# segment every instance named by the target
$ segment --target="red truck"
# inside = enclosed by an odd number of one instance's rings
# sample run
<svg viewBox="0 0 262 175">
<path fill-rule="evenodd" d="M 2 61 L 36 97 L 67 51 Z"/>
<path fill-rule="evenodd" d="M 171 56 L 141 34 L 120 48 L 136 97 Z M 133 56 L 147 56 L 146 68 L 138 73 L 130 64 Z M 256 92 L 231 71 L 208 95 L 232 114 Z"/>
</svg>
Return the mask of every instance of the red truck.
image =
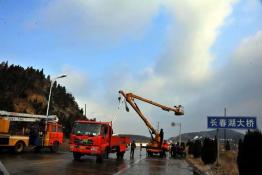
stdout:
<svg viewBox="0 0 262 175">
<path fill-rule="evenodd" d="M 73 152 L 73 156 L 75 160 L 80 160 L 81 157 L 85 155 L 91 155 L 96 156 L 96 162 L 102 162 L 104 158 L 108 158 L 109 153 L 116 153 L 117 159 L 122 159 L 127 149 L 127 145 L 130 144 L 130 138 L 126 137 L 117 136 L 113 136 L 112 122 L 98 122 L 94 119 L 90 120 L 81 120 L 75 121 L 70 137 L 70 151 Z"/>
</svg>

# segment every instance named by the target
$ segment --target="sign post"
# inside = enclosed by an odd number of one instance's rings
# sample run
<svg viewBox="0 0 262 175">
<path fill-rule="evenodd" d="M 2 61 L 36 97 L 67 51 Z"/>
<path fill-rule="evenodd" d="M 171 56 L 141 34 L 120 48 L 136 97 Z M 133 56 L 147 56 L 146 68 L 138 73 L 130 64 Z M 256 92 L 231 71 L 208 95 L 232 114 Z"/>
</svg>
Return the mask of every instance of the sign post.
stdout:
<svg viewBox="0 0 262 175">
<path fill-rule="evenodd" d="M 217 166 L 219 166 L 219 146 L 220 148 L 219 143 L 219 130 L 217 127 Z"/>
</svg>

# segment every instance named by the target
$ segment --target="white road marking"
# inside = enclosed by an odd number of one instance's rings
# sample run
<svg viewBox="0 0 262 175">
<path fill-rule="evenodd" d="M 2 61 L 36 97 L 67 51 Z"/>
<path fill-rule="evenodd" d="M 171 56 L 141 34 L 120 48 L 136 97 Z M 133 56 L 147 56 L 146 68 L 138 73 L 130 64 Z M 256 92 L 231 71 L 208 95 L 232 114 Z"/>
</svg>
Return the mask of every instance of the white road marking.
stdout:
<svg viewBox="0 0 262 175">
<path fill-rule="evenodd" d="M 56 162 L 60 161 L 60 162 L 66 159 L 55 159 L 57 160 L 43 161 L 30 164 L 32 165 L 36 165 L 47 164 Z"/>
</svg>

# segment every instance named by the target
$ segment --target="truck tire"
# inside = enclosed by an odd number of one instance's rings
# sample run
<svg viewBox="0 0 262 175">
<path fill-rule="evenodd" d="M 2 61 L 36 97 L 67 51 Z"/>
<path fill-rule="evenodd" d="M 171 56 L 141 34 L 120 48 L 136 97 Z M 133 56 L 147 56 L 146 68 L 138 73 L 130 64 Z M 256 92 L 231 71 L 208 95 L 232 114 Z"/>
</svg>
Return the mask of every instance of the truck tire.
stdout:
<svg viewBox="0 0 262 175">
<path fill-rule="evenodd" d="M 166 157 L 165 151 L 163 149 L 160 153 L 160 158 L 162 158 Z"/>
<path fill-rule="evenodd" d="M 25 147 L 25 143 L 23 141 L 19 141 L 15 144 L 14 149 L 15 153 L 19 153 L 23 152 Z"/>
<path fill-rule="evenodd" d="M 109 157 L 109 148 L 106 148 L 104 153 L 103 156 L 104 159 L 108 159 Z"/>
<path fill-rule="evenodd" d="M 116 153 L 117 159 L 120 159 L 120 152 L 118 152 Z"/>
<path fill-rule="evenodd" d="M 98 163 L 102 163 L 103 161 L 103 155 L 97 155 L 96 158 L 96 162 Z"/>
<path fill-rule="evenodd" d="M 125 152 L 121 152 L 120 155 L 120 159 L 123 159 L 124 157 Z"/>
<path fill-rule="evenodd" d="M 117 152 L 116 156 L 117 154 L 117 159 L 123 159 L 124 155 L 125 152 Z"/>
<path fill-rule="evenodd" d="M 73 154 L 74 160 L 78 160 L 76 161 L 80 160 L 81 156 L 81 154 L 77 152 L 73 152 Z"/>
<path fill-rule="evenodd" d="M 59 142 L 55 141 L 51 147 L 50 148 L 51 152 L 55 153 L 58 152 L 59 148 Z"/>
<path fill-rule="evenodd" d="M 43 147 L 37 146 L 34 148 L 34 152 L 36 153 L 40 153 L 41 152 L 41 148 Z"/>
<path fill-rule="evenodd" d="M 152 157 L 153 156 L 152 152 L 147 151 L 149 152 L 147 152 L 147 157 Z"/>
</svg>

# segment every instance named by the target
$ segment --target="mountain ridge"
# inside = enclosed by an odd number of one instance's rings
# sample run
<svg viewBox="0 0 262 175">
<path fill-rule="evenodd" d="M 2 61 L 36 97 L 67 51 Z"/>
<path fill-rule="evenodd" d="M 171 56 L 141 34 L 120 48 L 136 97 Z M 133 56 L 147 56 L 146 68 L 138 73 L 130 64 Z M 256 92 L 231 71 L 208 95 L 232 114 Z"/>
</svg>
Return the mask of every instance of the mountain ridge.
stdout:
<svg viewBox="0 0 262 175">
<path fill-rule="evenodd" d="M 45 76 L 43 69 L 39 70 L 32 67 L 25 68 L 21 66 L 17 65 L 8 65 L 8 62 L 2 62 L 0 65 L 0 110 L 12 112 L 16 112 L 32 114 L 39 114 L 44 115 L 46 114 L 49 91 L 51 83 L 50 75 Z M 60 123 L 64 126 L 64 133 L 68 136 L 71 130 L 72 125 L 75 120 L 84 118 L 83 113 L 83 109 L 80 109 L 72 94 L 68 93 L 65 87 L 58 84 L 54 82 L 52 90 L 52 94 L 50 102 L 49 115 L 57 115 Z"/>
</svg>

